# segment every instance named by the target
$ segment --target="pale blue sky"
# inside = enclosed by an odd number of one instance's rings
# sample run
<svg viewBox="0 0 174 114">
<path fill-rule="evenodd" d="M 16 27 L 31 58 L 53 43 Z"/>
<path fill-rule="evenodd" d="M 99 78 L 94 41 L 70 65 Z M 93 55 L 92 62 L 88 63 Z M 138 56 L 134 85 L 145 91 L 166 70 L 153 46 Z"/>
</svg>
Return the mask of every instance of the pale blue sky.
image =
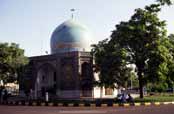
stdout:
<svg viewBox="0 0 174 114">
<path fill-rule="evenodd" d="M 70 19 L 71 14 L 70 9 L 75 8 L 76 10 L 75 15 L 75 19 L 79 21 L 83 24 L 86 25 L 93 34 L 95 38 L 91 40 L 91 43 L 95 43 L 100 40 L 102 40 L 110 36 L 111 32 L 114 28 L 120 21 L 124 21 L 128 20 L 133 13 L 135 8 L 143 8 L 147 4 L 154 2 L 156 0 L 0 0 L 0 42 L 14 42 L 20 44 L 21 48 L 25 49 L 25 55 L 30 56 L 34 56 L 44 54 L 45 50 L 50 52 L 50 38 L 53 31 L 57 26 L 66 20 Z M 169 7 L 164 7 L 160 14 L 160 18 L 167 20 L 167 28 L 169 33 L 174 33 L 174 5 Z"/>
</svg>

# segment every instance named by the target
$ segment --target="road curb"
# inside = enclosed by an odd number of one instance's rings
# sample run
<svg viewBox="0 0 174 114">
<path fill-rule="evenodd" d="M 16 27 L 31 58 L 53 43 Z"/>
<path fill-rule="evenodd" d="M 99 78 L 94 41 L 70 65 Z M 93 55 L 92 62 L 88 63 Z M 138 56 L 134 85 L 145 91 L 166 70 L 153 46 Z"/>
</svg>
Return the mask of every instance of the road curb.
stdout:
<svg viewBox="0 0 174 114">
<path fill-rule="evenodd" d="M 4 102 L 1 104 L 0 105 L 18 106 L 47 106 L 54 107 L 52 106 L 63 107 L 123 107 L 138 106 L 149 106 L 156 105 L 154 106 L 165 105 L 174 104 L 174 101 L 170 102 L 144 102 L 128 103 L 111 103 L 113 104 L 109 103 L 62 103 L 46 102 L 39 102 L 33 101 L 35 102 L 16 101 L 12 101 L 10 102 Z"/>
</svg>

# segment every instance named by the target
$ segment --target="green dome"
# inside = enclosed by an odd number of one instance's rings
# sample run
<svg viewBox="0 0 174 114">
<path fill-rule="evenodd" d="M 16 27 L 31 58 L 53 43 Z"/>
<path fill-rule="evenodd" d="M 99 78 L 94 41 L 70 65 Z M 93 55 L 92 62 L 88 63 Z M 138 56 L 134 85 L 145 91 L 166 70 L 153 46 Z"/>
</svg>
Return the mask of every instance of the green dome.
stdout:
<svg viewBox="0 0 174 114">
<path fill-rule="evenodd" d="M 65 52 L 78 51 L 83 51 L 89 48 L 89 40 L 91 35 L 90 34 L 86 27 L 73 20 L 68 20 L 57 27 L 52 34 L 51 39 L 50 46 L 51 44 L 51 52 L 52 54 L 57 53 Z"/>
</svg>

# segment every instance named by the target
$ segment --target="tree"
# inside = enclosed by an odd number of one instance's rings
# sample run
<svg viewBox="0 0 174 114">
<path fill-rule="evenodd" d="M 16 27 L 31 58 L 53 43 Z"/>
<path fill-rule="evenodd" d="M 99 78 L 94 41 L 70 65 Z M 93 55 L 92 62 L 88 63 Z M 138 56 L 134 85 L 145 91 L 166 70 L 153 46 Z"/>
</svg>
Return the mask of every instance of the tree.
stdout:
<svg viewBox="0 0 174 114">
<path fill-rule="evenodd" d="M 130 77 L 131 73 L 130 72 L 132 69 L 127 66 L 126 65 L 126 60 L 125 60 L 127 57 L 126 53 L 124 49 L 119 48 L 119 46 L 108 44 L 108 39 L 104 39 L 106 40 L 101 41 L 96 45 L 92 45 L 92 47 L 93 47 L 91 52 L 94 58 L 95 62 L 95 72 L 98 72 L 99 76 L 99 80 L 95 84 L 102 88 L 103 87 L 109 88 L 113 88 L 113 89 L 118 87 L 119 86 L 123 87 L 127 87 L 127 82 Z"/>
<path fill-rule="evenodd" d="M 140 98 L 143 98 L 143 87 L 147 82 L 148 81 L 154 81 L 159 82 L 157 81 L 165 80 L 165 76 L 168 72 L 167 62 L 172 59 L 170 55 L 169 56 L 169 51 L 165 45 L 163 45 L 164 41 L 168 41 L 167 40 L 165 25 L 165 21 L 161 21 L 158 17 L 158 13 L 161 9 L 161 5 L 159 4 L 153 4 L 149 6 L 144 7 L 146 8 L 144 9 L 136 9 L 134 14 L 128 22 L 122 22 L 118 25 L 116 25 L 116 30 L 114 30 L 111 36 L 111 41 L 109 41 L 115 44 L 120 45 L 123 49 L 127 50 L 127 54 L 131 57 L 128 61 L 129 64 L 135 64 L 137 69 L 137 73 L 139 82 Z"/>
<path fill-rule="evenodd" d="M 169 61 L 168 66 L 169 70 L 170 69 L 167 75 L 167 80 L 166 80 L 168 84 L 169 89 L 170 88 L 173 88 L 174 86 L 174 61 L 173 59 L 172 61 L 171 59 L 171 61 Z M 166 46 L 169 50 L 170 54 L 174 60 L 174 39 L 174 34 L 170 34 L 168 37 L 169 41 L 168 46 L 166 43 Z"/>
<path fill-rule="evenodd" d="M 168 5 L 172 5 L 173 3 L 173 1 L 171 0 L 158 0 L 156 1 L 162 5 L 166 5 L 164 4 Z"/>
<path fill-rule="evenodd" d="M 20 75 L 22 71 L 21 69 L 26 63 L 27 65 L 28 60 L 24 55 L 24 50 L 19 48 L 19 45 L 18 45 L 14 43 L 9 44 L 7 43 L 0 43 L 0 80 L 3 80 L 4 83 L 17 81 L 18 80 L 18 76 Z"/>
<path fill-rule="evenodd" d="M 104 87 L 110 86 L 112 87 L 116 83 L 123 86 L 129 78 L 130 70 L 127 65 L 135 64 L 137 73 L 139 82 L 140 98 L 143 98 L 143 87 L 148 83 L 160 83 L 167 82 L 167 80 L 171 82 L 173 73 L 170 69 L 174 69 L 174 65 L 173 60 L 174 56 L 170 54 L 174 48 L 171 42 L 166 34 L 167 30 L 165 28 L 166 26 L 165 21 L 159 21 L 158 14 L 161 10 L 161 6 L 166 5 L 170 5 L 173 3 L 169 0 L 157 0 L 158 4 L 152 4 L 142 9 L 139 8 L 135 10 L 135 12 L 129 21 L 122 22 L 116 26 L 116 30 L 112 31 L 111 39 L 104 40 L 100 42 L 96 45 L 93 45 L 92 53 L 95 59 L 96 71 L 99 71 L 99 82 L 100 86 L 106 86 Z"/>
</svg>

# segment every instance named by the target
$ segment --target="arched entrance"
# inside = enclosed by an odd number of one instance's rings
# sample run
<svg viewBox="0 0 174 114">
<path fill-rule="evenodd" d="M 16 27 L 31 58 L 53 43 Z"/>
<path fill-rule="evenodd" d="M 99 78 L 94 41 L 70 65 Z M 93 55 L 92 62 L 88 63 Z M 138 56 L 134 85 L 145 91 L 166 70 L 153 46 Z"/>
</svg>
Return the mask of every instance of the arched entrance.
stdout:
<svg viewBox="0 0 174 114">
<path fill-rule="evenodd" d="M 49 94 L 49 96 L 54 96 L 56 95 L 57 85 L 57 76 L 55 68 L 50 64 L 48 63 L 41 65 L 37 71 L 37 76 L 35 85 L 35 89 L 36 97 L 39 98 L 45 98 L 45 95 L 47 91 Z"/>
<path fill-rule="evenodd" d="M 93 76 L 92 67 L 90 63 L 84 62 L 82 65 L 82 69 L 81 73 L 82 71 L 81 78 L 81 97 L 92 97 L 92 93 L 93 81 Z"/>
</svg>

